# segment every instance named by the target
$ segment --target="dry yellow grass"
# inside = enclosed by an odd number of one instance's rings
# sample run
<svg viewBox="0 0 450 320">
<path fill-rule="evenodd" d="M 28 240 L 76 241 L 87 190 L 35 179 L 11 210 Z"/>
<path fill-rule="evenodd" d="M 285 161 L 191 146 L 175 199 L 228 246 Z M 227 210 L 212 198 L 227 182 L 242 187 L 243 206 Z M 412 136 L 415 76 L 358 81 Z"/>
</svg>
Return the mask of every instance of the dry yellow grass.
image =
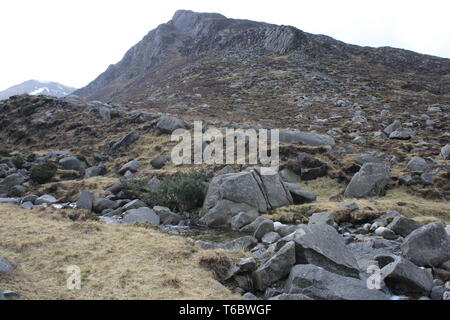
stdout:
<svg viewBox="0 0 450 320">
<path fill-rule="evenodd" d="M 47 184 L 42 185 L 38 188 L 37 193 L 42 194 L 47 193 L 46 190 L 52 190 L 52 194 L 56 197 L 64 202 L 73 201 L 77 201 L 82 190 L 89 190 L 98 196 L 107 193 L 104 189 L 120 181 L 116 178 L 110 177 L 96 176 L 88 179 L 78 180 L 69 180 L 56 182 L 52 182 Z"/>
<path fill-rule="evenodd" d="M 398 187 L 392 190 L 389 190 L 385 196 L 368 199 L 344 199 L 356 202 L 360 209 L 352 214 L 355 219 L 363 218 L 363 216 L 371 217 L 371 216 L 384 213 L 388 210 L 396 210 L 406 217 L 413 218 L 421 222 L 435 221 L 438 220 L 446 222 L 450 222 L 450 201 L 444 201 L 430 200 L 408 193 L 408 187 Z M 329 199 L 331 195 L 337 194 L 345 189 L 345 185 L 337 183 L 336 180 L 328 178 L 320 178 L 315 180 L 301 183 L 303 189 L 317 193 L 317 201 L 308 204 L 285 207 L 277 209 L 270 217 L 276 220 L 280 220 L 286 222 L 292 222 L 303 217 L 306 218 L 315 212 L 329 211 L 339 216 L 351 213 L 344 207 L 339 205 L 339 201 L 334 201 Z"/>
<path fill-rule="evenodd" d="M 238 299 L 239 295 L 233 294 L 213 278 L 213 274 L 199 266 L 199 259 L 206 252 L 194 246 L 191 240 L 177 236 L 171 236 L 153 228 L 104 224 L 97 222 L 69 222 L 53 209 L 25 211 L 11 205 L 1 205 L 0 210 L 0 255 L 17 264 L 16 276 L 10 279 L 0 279 L 0 290 L 12 290 L 20 293 L 23 299 Z M 82 279 L 81 290 L 70 291 L 66 287 L 67 276 L 66 268 L 72 265 L 80 266 Z"/>
</svg>

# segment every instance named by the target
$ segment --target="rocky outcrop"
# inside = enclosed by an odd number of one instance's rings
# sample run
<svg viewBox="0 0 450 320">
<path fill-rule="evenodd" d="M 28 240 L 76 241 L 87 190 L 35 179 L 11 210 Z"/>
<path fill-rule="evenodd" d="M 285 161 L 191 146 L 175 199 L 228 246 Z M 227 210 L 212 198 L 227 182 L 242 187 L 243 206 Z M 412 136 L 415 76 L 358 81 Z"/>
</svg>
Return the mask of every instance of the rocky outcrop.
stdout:
<svg viewBox="0 0 450 320">
<path fill-rule="evenodd" d="M 312 146 L 335 146 L 335 140 L 331 137 L 327 135 L 320 134 L 309 132 L 305 132 L 297 130 L 282 129 L 279 133 L 279 139 L 280 143 L 291 144 L 299 144 L 299 143 Z"/>
<path fill-rule="evenodd" d="M 313 223 L 307 226 L 303 225 L 295 232 L 294 237 L 296 248 L 296 264 L 311 264 L 319 266 L 327 270 L 344 276 L 355 277 L 359 277 L 359 266 L 352 252 L 346 246 L 342 238 L 335 229 L 327 224 L 321 224 Z"/>
<path fill-rule="evenodd" d="M 390 175 L 389 171 L 389 167 L 383 164 L 379 163 L 365 163 L 358 173 L 354 175 L 346 189 L 344 195 L 345 197 L 354 198 L 359 198 L 379 196 L 385 194 L 385 188 L 389 181 Z"/>
<path fill-rule="evenodd" d="M 417 265 L 426 267 L 437 266 L 450 259 L 450 239 L 443 224 L 438 222 L 434 222 L 415 230 L 406 237 L 401 247 L 403 256 L 413 262 Z"/>
<path fill-rule="evenodd" d="M 187 128 L 187 124 L 182 120 L 171 116 L 162 116 L 157 123 L 156 127 L 162 132 L 160 133 L 168 134 L 172 134 L 175 130 L 180 129 L 185 129 Z"/>
<path fill-rule="evenodd" d="M 272 284 L 288 275 L 292 267 L 295 263 L 295 246 L 294 242 L 289 242 L 285 245 L 266 262 L 253 273 L 253 277 L 256 289 L 260 290 L 260 291 L 264 290 Z"/>
<path fill-rule="evenodd" d="M 251 170 L 243 172 L 226 174 L 214 177 L 209 186 L 203 207 L 202 222 L 209 226 L 230 226 L 232 218 L 243 212 L 247 212 L 252 210 L 256 210 L 260 213 L 264 213 L 271 209 L 292 204 L 292 198 L 289 191 L 281 179 L 278 174 L 269 176 L 261 175 L 258 170 Z"/>
<path fill-rule="evenodd" d="M 292 269 L 286 283 L 285 292 L 289 294 L 301 294 L 309 297 L 315 300 L 387 300 L 387 296 L 379 290 L 370 290 L 365 282 L 361 280 L 332 273 L 324 269 L 314 265 L 295 265 Z"/>
<path fill-rule="evenodd" d="M 433 286 L 433 277 L 430 269 L 422 269 L 418 267 L 411 262 L 402 258 L 400 258 L 395 261 L 385 266 L 381 271 L 382 278 L 387 286 L 394 294 L 420 297 L 429 295 Z"/>
</svg>

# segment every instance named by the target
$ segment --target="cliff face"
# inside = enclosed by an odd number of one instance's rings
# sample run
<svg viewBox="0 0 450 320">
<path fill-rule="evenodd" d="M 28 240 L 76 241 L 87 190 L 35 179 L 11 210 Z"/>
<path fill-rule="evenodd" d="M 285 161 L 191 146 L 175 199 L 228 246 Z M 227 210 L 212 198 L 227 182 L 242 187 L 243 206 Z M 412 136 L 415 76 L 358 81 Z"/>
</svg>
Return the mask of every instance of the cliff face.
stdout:
<svg viewBox="0 0 450 320">
<path fill-rule="evenodd" d="M 450 92 L 450 87 L 447 76 L 450 72 L 450 60 L 387 47 L 379 48 L 361 47 L 344 43 L 326 36 L 309 34 L 290 26 L 280 26 L 254 21 L 231 19 L 216 13 L 198 13 L 182 10 L 176 12 L 172 20 L 151 31 L 137 44 L 128 51 L 120 62 L 111 66 L 95 80 L 75 93 L 85 99 L 132 103 L 144 106 L 156 101 L 161 106 L 169 106 L 174 103 L 190 103 L 189 97 L 178 101 L 174 98 L 191 94 L 193 88 L 207 87 L 209 91 L 197 96 L 198 102 L 215 105 L 232 104 L 227 88 L 237 85 L 249 89 L 256 86 L 269 87 L 268 79 L 273 68 L 278 69 L 278 75 L 284 74 L 292 76 L 279 80 L 281 89 L 275 96 L 267 92 L 269 98 L 274 98 L 278 104 L 289 104 L 283 91 L 309 94 L 326 89 L 331 84 L 338 84 L 345 92 L 359 90 L 361 86 L 376 83 L 378 87 L 390 88 L 394 87 L 415 92 L 425 91 L 434 94 L 445 94 Z M 303 82 L 301 92 L 289 82 L 291 77 Z M 235 93 L 239 99 L 251 98 L 248 91 Z M 305 69 L 315 74 L 317 78 L 305 77 Z M 318 84 L 311 82 L 319 77 L 326 78 Z M 254 102 L 258 104 L 258 97 L 254 97 Z M 358 88 L 350 87 L 357 82 Z"/>
</svg>

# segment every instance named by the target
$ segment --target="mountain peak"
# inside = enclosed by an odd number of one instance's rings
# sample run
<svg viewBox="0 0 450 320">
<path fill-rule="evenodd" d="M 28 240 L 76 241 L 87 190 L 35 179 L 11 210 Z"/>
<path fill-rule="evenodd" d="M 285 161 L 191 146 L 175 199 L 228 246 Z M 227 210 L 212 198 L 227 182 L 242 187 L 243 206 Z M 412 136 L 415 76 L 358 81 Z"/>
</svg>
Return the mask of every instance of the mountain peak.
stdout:
<svg viewBox="0 0 450 320">
<path fill-rule="evenodd" d="M 299 79 L 305 76 L 301 73 L 307 69 L 325 79 L 331 79 L 338 82 L 343 80 L 335 75 L 344 72 L 347 79 L 368 77 L 368 69 L 374 74 L 392 74 L 391 82 L 384 79 L 385 86 L 395 83 L 418 90 L 422 88 L 434 92 L 450 91 L 438 81 L 424 85 L 407 85 L 415 79 L 410 79 L 409 74 L 423 74 L 444 75 L 450 73 L 450 60 L 393 48 L 378 48 L 362 47 L 341 42 L 327 36 L 310 34 L 293 27 L 239 19 L 230 19 L 218 13 L 200 13 L 188 10 L 177 10 L 170 21 L 149 32 L 141 41 L 130 49 L 119 63 L 111 66 L 87 86 L 74 93 L 83 98 L 111 102 L 127 102 L 132 101 L 144 105 L 155 96 L 160 96 L 164 103 L 169 103 L 164 95 L 181 94 L 180 91 L 206 86 L 214 100 L 204 99 L 204 103 L 231 104 L 226 88 L 235 86 L 237 82 L 249 82 L 244 87 L 248 88 L 260 85 L 262 80 L 256 80 L 252 74 L 259 74 L 258 79 L 265 79 L 272 68 L 277 68 L 281 74 Z M 232 74 L 241 74 L 248 80 L 233 79 Z M 284 98 L 281 93 L 275 96 L 275 100 Z M 210 79 L 206 85 L 201 79 Z M 287 92 L 293 92 L 292 88 L 286 87 Z"/>
<path fill-rule="evenodd" d="M 0 100 L 7 99 L 11 96 L 16 95 L 26 94 L 33 95 L 45 95 L 57 97 L 63 97 L 72 93 L 76 88 L 69 87 L 56 82 L 48 81 L 40 81 L 32 79 L 17 85 L 15 85 L 5 90 L 0 92 Z"/>
</svg>

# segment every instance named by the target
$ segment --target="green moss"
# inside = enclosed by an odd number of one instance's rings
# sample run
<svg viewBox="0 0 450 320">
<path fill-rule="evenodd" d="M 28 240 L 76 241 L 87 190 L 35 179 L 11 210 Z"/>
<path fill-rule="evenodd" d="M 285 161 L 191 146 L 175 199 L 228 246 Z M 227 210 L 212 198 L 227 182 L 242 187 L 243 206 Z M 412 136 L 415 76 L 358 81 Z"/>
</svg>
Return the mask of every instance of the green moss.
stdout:
<svg viewBox="0 0 450 320">
<path fill-rule="evenodd" d="M 56 173 L 57 169 L 57 166 L 53 163 L 46 163 L 44 164 L 35 166 L 30 169 L 30 175 L 33 180 L 41 184 L 43 184 L 49 182 L 53 178 Z"/>
<path fill-rule="evenodd" d="M 27 104 L 29 105 L 22 106 L 20 110 L 23 115 L 28 116 L 34 113 L 39 107 L 38 105 L 34 104 Z"/>
<path fill-rule="evenodd" d="M 22 167 L 25 162 L 24 158 L 22 156 L 18 155 L 19 156 L 14 156 L 11 160 L 11 161 L 14 165 L 15 167 L 19 169 L 22 168 Z"/>
</svg>

